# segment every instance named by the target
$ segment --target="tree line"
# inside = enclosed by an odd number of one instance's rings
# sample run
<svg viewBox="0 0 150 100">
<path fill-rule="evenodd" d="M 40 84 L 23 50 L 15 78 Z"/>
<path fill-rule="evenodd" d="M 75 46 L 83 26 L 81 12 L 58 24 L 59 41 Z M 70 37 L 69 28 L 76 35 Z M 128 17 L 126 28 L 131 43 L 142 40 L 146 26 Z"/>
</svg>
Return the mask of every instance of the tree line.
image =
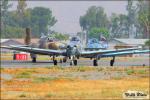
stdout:
<svg viewBox="0 0 150 100">
<path fill-rule="evenodd" d="M 128 5 L 127 3 L 126 9 L 128 13 L 126 14 L 121 14 L 117 15 L 116 13 L 113 13 L 109 18 L 106 14 L 104 10 L 104 8 L 100 7 L 93 6 L 88 9 L 85 15 L 81 16 L 80 19 L 80 25 L 82 28 L 83 32 L 87 33 L 90 36 L 88 37 L 92 37 L 99 38 L 99 35 L 102 34 L 108 38 L 149 38 L 150 34 L 149 32 L 150 26 L 150 20 L 149 5 L 149 1 L 145 0 L 137 0 L 139 1 L 128 0 Z"/>
<path fill-rule="evenodd" d="M 113 13 L 109 18 L 107 15 L 104 8 L 102 7 L 93 6 L 89 8 L 88 9 L 85 15 L 81 16 L 80 15 L 79 23 L 82 29 L 82 32 L 78 32 L 78 34 L 82 34 L 85 33 L 90 37 L 98 38 L 101 34 L 105 36 L 107 38 L 149 38 L 150 20 L 149 5 L 149 1 L 145 0 L 137 0 L 139 1 L 128 0 L 128 5 L 127 3 L 126 9 L 128 13 L 126 14 L 119 14 Z M 26 9 L 27 5 L 25 0 L 18 0 L 18 3 L 17 10 L 11 11 L 7 10 L 12 7 L 12 4 L 9 4 L 9 0 L 1 0 L 1 29 L 1 37 L 4 38 L 13 38 L 11 37 L 18 38 L 23 38 L 22 34 L 25 33 L 25 28 L 30 27 L 32 31 L 32 37 L 39 37 L 41 33 L 48 33 L 50 28 L 57 23 L 57 19 L 52 15 L 52 11 L 48 8 L 42 7 L 27 8 Z M 53 32 L 57 34 L 52 36 L 61 39 L 67 39 L 65 38 L 69 36 L 68 35 L 64 35 L 60 33 L 56 32 Z"/>
</svg>

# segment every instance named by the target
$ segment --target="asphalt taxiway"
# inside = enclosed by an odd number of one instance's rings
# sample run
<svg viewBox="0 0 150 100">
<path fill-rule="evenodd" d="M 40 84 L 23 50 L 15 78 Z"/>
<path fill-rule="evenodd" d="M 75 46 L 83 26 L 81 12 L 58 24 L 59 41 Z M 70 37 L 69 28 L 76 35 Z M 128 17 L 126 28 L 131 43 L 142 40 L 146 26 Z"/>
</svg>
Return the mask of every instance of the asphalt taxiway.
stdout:
<svg viewBox="0 0 150 100">
<path fill-rule="evenodd" d="M 54 66 L 52 61 L 44 61 L 46 60 L 42 61 L 44 60 L 40 61 L 35 62 L 37 63 L 33 63 L 30 61 L 18 61 L 8 60 L 5 60 L 1 61 L 1 67 L 5 67 L 9 68 L 14 67 L 47 67 Z M 120 60 L 116 59 L 114 65 L 115 66 L 126 66 L 124 67 L 129 66 L 148 66 L 150 65 L 149 58 L 150 57 L 143 57 L 145 58 L 137 59 L 134 60 L 134 57 L 131 61 L 131 58 L 129 59 L 124 60 Z M 79 58 L 78 62 L 78 66 L 93 66 L 93 60 L 88 59 L 86 60 L 80 60 Z M 110 65 L 110 60 L 104 60 L 102 59 L 98 61 L 98 65 L 101 66 L 108 66 L 106 67 L 110 66 L 109 63 Z M 69 66 L 69 61 L 66 63 L 58 63 L 58 67 L 59 66 L 69 67 L 70 65 Z"/>
</svg>

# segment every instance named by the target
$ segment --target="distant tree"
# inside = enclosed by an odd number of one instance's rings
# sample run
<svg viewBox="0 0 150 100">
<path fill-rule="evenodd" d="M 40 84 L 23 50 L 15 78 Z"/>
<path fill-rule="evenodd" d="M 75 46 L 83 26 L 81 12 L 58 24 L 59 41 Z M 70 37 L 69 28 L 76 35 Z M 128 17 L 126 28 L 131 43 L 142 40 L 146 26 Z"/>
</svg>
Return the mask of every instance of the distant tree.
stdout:
<svg viewBox="0 0 150 100">
<path fill-rule="evenodd" d="M 27 26 L 24 25 L 25 19 L 25 11 L 26 9 L 25 8 L 27 7 L 26 0 L 18 0 L 17 13 L 17 17 L 19 21 L 20 26 L 25 28 Z"/>
<path fill-rule="evenodd" d="M 87 35 L 89 35 L 89 31 L 93 28 L 95 27 L 96 28 L 104 28 L 108 29 L 109 27 L 109 21 L 105 12 L 104 13 L 104 8 L 101 7 L 91 6 L 87 11 L 85 15 L 81 16 L 80 17 L 79 22 L 80 20 L 80 25 L 83 31 L 87 31 L 84 33 L 86 33 L 84 37 L 87 37 L 85 38 L 86 40 L 86 44 L 87 44 L 89 36 Z"/>
<path fill-rule="evenodd" d="M 110 18 L 111 20 L 111 37 L 119 37 L 119 35 L 120 35 L 118 31 L 119 31 L 119 19 L 118 15 L 117 15 L 114 13 L 113 13 Z"/>
<path fill-rule="evenodd" d="M 145 43 L 145 45 L 150 47 L 150 40 L 147 40 Z"/>
<path fill-rule="evenodd" d="M 68 40 L 69 39 L 69 35 L 68 34 L 64 34 L 56 32 L 54 32 L 54 33 L 49 35 L 49 37 L 50 37 L 60 40 Z"/>
<path fill-rule="evenodd" d="M 110 29 L 111 33 L 111 37 L 118 38 L 125 38 L 129 37 L 128 34 L 128 29 L 129 31 L 128 27 L 129 29 L 128 24 L 128 17 L 127 16 L 122 14 L 118 15 L 117 15 L 113 13 L 110 19 L 111 19 L 111 31 Z"/>
<path fill-rule="evenodd" d="M 85 15 L 81 16 L 80 17 L 80 26 L 82 27 L 83 31 L 85 31 L 89 30 L 94 27 L 101 28 L 108 28 L 109 22 L 107 18 L 107 15 L 105 13 L 103 8 L 101 7 L 91 6 L 93 7 L 90 7 L 87 11 Z"/>
<path fill-rule="evenodd" d="M 1 37 L 4 38 L 22 38 L 23 37 L 24 29 L 19 27 L 17 27 L 6 25 L 6 27 L 5 34 L 1 34 Z"/>
<path fill-rule="evenodd" d="M 25 12 L 25 8 L 27 7 L 26 0 L 18 0 L 18 3 L 17 10 L 20 16 L 24 16 Z"/>
<path fill-rule="evenodd" d="M 138 10 L 138 20 L 141 26 L 143 26 L 144 29 L 143 34 L 144 32 L 143 37 L 144 38 L 149 38 L 150 34 L 150 15 L 149 11 L 150 7 L 149 8 L 150 1 L 144 0 L 139 0 L 137 4 Z"/>
<path fill-rule="evenodd" d="M 100 35 L 102 35 L 106 38 L 110 37 L 109 36 L 109 31 L 105 28 L 98 28 L 94 27 L 96 28 L 92 28 L 89 33 L 89 37 L 91 38 L 95 38 L 99 39 Z"/>
<path fill-rule="evenodd" d="M 38 36 L 42 33 L 47 33 L 48 31 L 48 26 L 49 28 L 53 26 L 57 21 L 55 18 L 55 17 L 52 16 L 52 11 L 47 8 L 40 7 L 36 7 L 32 9 L 31 12 L 31 21 L 32 25 L 31 23 L 32 29 L 32 33 L 33 31 L 34 36 Z"/>
<path fill-rule="evenodd" d="M 77 36 L 82 37 L 82 34 L 84 33 L 80 32 L 77 32 Z"/>
<path fill-rule="evenodd" d="M 2 34 L 3 34 L 7 33 L 5 32 L 6 30 L 6 26 L 9 18 L 8 17 L 8 9 L 12 7 L 12 6 L 13 5 L 8 3 L 9 0 L 1 0 L 0 3 L 1 9 L 1 13 L 0 11 L 1 15 L 1 26 L 2 32 L 1 30 Z"/>
<path fill-rule="evenodd" d="M 131 26 L 135 25 L 136 19 L 136 8 L 133 4 L 134 1 L 132 0 L 128 0 L 128 6 L 127 4 L 126 8 L 128 12 L 127 16 L 128 20 L 128 37 L 132 37 L 134 34 L 133 33 L 133 27 Z M 136 36 L 134 36 L 134 37 L 135 37 Z"/>
<path fill-rule="evenodd" d="M 54 25 L 56 22 L 56 21 L 55 17 L 52 16 L 52 12 L 47 8 L 39 7 L 38 7 L 31 9 L 32 8 L 25 9 L 23 15 L 23 19 L 21 22 L 19 18 L 18 20 L 18 14 L 17 16 L 18 10 L 12 11 L 8 11 L 7 14 L 7 20 L 4 22 L 8 24 L 5 24 L 5 34 L 2 35 L 3 38 L 7 38 L 11 37 L 18 38 L 22 38 L 26 35 L 24 35 L 25 31 L 24 31 L 27 27 L 31 28 L 32 36 L 35 37 L 39 37 L 41 33 L 47 33 L 48 29 L 48 25 L 50 27 Z"/>
</svg>

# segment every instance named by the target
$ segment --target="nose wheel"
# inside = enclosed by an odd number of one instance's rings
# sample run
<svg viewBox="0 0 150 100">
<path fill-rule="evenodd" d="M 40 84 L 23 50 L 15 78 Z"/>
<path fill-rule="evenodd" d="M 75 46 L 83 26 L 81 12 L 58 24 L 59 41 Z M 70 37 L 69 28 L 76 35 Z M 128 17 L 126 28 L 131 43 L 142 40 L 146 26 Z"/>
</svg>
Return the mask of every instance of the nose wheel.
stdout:
<svg viewBox="0 0 150 100">
<path fill-rule="evenodd" d="M 77 61 L 73 55 L 72 57 L 69 58 L 71 58 L 70 63 L 71 67 L 74 63 L 75 66 L 77 66 Z"/>
<path fill-rule="evenodd" d="M 70 62 L 71 67 L 74 63 L 75 66 L 77 66 L 77 60 L 74 60 Z"/>
</svg>

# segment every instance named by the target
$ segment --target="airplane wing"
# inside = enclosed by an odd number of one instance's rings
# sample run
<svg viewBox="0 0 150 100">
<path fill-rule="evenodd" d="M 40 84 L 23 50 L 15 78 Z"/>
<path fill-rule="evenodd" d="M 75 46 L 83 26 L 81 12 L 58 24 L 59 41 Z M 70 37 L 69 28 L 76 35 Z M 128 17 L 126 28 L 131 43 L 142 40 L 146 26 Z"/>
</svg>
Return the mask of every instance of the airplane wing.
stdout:
<svg viewBox="0 0 150 100">
<path fill-rule="evenodd" d="M 107 48 L 83 48 L 86 50 L 92 51 L 93 50 L 105 50 Z"/>
<path fill-rule="evenodd" d="M 17 46 L 12 45 L 10 46 L 3 46 L 0 48 L 10 49 L 11 50 L 15 50 L 27 52 L 35 54 L 49 55 L 63 55 L 64 51 L 60 50 L 56 50 L 46 49 L 35 48 L 31 47 L 27 47 Z"/>
<path fill-rule="evenodd" d="M 139 48 L 128 48 L 124 49 L 112 50 L 102 50 L 88 51 L 83 51 L 79 54 L 83 57 L 88 58 L 92 58 L 97 57 L 97 55 L 107 54 L 108 53 L 114 53 L 126 51 L 131 51 L 141 49 Z"/>
<path fill-rule="evenodd" d="M 100 55 L 97 56 L 101 58 L 106 57 L 110 57 L 123 55 L 136 54 L 146 53 L 150 53 L 150 50 L 134 50 L 132 51 L 128 51 L 120 52 L 108 53 Z"/>
</svg>

